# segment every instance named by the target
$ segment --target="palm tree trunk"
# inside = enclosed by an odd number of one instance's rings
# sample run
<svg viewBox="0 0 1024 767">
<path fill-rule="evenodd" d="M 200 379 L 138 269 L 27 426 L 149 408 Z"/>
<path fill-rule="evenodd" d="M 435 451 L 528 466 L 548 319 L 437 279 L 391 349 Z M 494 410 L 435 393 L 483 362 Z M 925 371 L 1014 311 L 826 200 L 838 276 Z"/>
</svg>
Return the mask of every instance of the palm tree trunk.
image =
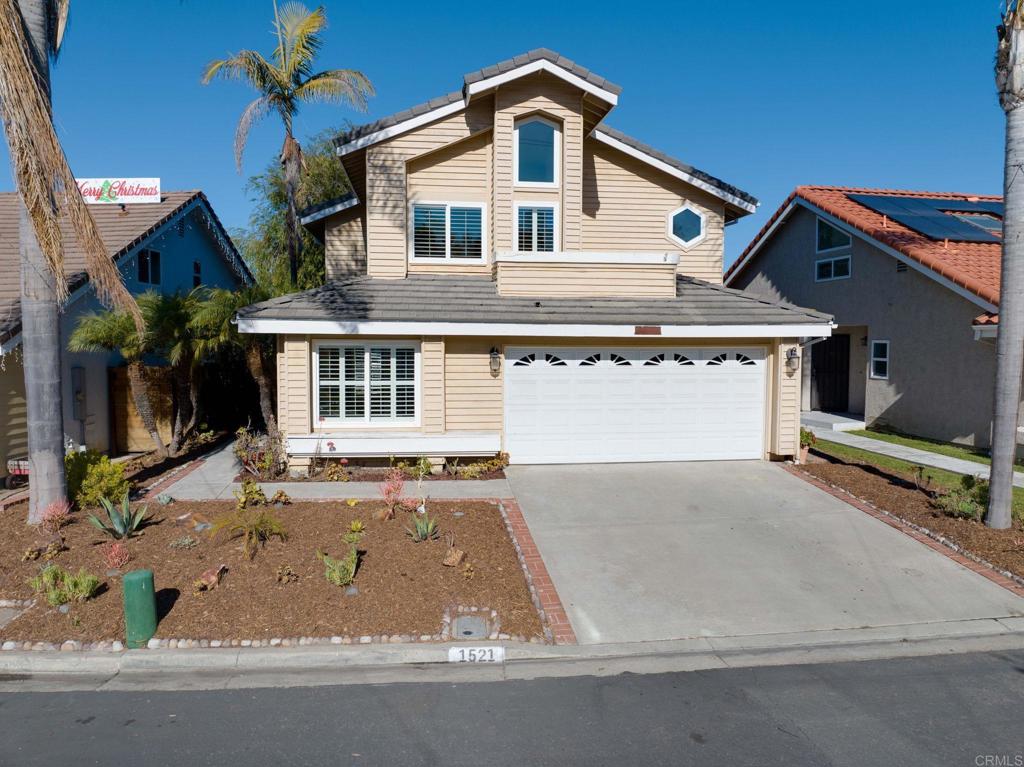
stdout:
<svg viewBox="0 0 1024 767">
<path fill-rule="evenodd" d="M 29 524 L 39 524 L 43 511 L 49 504 L 66 499 L 67 493 L 64 469 L 64 431 L 62 405 L 59 306 L 56 280 L 37 241 L 27 210 L 22 204 L 19 222 L 19 243 L 21 278 L 22 343 L 23 349 L 30 475 Z M 19 6 L 33 54 L 37 76 L 49 92 L 48 27 L 47 4 L 45 0 L 19 0 Z"/>
<path fill-rule="evenodd" d="M 183 440 L 185 440 L 195 431 L 200 415 L 199 390 L 199 378 L 200 374 L 197 366 L 190 369 L 188 384 L 188 394 L 191 414 L 184 428 L 183 435 Z"/>
<path fill-rule="evenodd" d="M 158 458 L 167 459 L 168 452 L 159 435 L 154 414 L 152 408 L 143 363 L 139 360 L 130 360 L 127 365 L 127 375 L 131 393 L 135 406 L 146 429 L 152 438 Z"/>
<path fill-rule="evenodd" d="M 245 350 L 246 361 L 250 374 L 256 382 L 259 390 L 261 412 L 264 419 L 268 435 L 275 436 L 277 432 L 277 425 L 273 410 L 270 382 L 263 363 L 262 350 L 259 343 L 250 343 Z"/>
<path fill-rule="evenodd" d="M 301 253 L 301 239 L 297 211 L 297 197 L 300 181 L 302 158 L 299 144 L 288 130 L 280 158 L 284 168 L 284 176 L 287 202 L 286 221 L 290 276 L 293 287 L 298 287 L 298 272 Z"/>
<path fill-rule="evenodd" d="M 168 451 L 173 457 L 178 455 L 185 440 L 185 429 L 192 416 L 192 401 L 190 397 L 188 367 L 183 365 L 177 365 L 172 370 L 172 374 L 175 391 L 174 396 L 174 402 L 175 416 L 171 443 Z"/>
</svg>

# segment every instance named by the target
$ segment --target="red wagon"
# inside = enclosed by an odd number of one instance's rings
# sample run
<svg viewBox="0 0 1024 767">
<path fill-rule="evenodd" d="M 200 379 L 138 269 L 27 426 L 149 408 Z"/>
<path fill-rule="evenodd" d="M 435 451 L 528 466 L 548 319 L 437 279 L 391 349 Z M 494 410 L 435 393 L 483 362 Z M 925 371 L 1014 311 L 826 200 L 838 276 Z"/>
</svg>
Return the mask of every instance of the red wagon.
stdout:
<svg viewBox="0 0 1024 767">
<path fill-rule="evenodd" d="M 5 487 L 11 490 L 27 485 L 29 477 L 29 462 L 26 457 L 19 459 L 11 459 L 7 461 L 7 467 L 8 475 L 4 481 Z"/>
</svg>

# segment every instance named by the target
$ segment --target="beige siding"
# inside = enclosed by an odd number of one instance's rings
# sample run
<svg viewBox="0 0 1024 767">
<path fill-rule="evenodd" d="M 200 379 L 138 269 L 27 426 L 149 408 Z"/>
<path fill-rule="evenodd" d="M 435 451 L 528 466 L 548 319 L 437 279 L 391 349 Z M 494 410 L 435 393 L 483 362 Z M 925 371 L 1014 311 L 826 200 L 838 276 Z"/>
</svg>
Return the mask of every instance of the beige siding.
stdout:
<svg viewBox="0 0 1024 767">
<path fill-rule="evenodd" d="M 423 431 L 429 433 L 445 433 L 445 340 L 440 338 L 423 339 L 421 347 L 421 364 L 422 378 L 421 399 Z"/>
<path fill-rule="evenodd" d="M 366 274 L 365 206 L 361 205 L 341 212 L 327 219 L 325 230 L 325 267 L 327 280 L 333 280 Z"/>
<path fill-rule="evenodd" d="M 544 72 L 533 76 L 522 78 L 500 88 L 495 98 L 494 129 L 494 185 L 492 199 L 493 230 L 498 251 L 511 247 L 513 227 L 512 220 L 513 202 L 523 190 L 515 190 L 513 182 L 513 135 L 515 119 L 526 114 L 541 112 L 562 124 L 561 186 L 558 193 L 562 250 L 581 250 L 581 236 L 583 151 L 583 120 L 582 91 Z"/>
<path fill-rule="evenodd" d="M 307 434 L 311 432 L 311 403 L 312 391 L 311 350 L 308 336 L 285 336 L 283 344 L 284 376 L 279 382 L 279 389 L 285 390 L 284 396 L 280 399 L 285 408 L 278 414 L 283 432 L 290 435 Z"/>
<path fill-rule="evenodd" d="M 497 377 L 492 376 L 489 366 L 489 354 L 494 342 L 484 339 L 447 338 L 445 345 L 445 417 L 447 430 L 473 430 L 494 431 L 503 429 L 503 391 L 501 374 Z"/>
<path fill-rule="evenodd" d="M 276 415 L 279 429 L 286 434 L 285 416 L 288 411 L 288 388 L 285 384 L 287 377 L 287 361 L 284 350 L 284 336 L 279 335 L 275 337 L 275 363 L 277 387 L 276 392 Z"/>
<path fill-rule="evenodd" d="M 724 205 L 713 197 L 593 139 L 584 142 L 582 249 L 586 251 L 644 251 L 675 252 L 680 254 L 679 273 L 714 282 L 721 282 L 724 241 Z M 685 251 L 667 235 L 666 215 L 688 201 L 706 215 L 707 234 L 704 240 Z"/>
<path fill-rule="evenodd" d="M 799 372 L 790 371 L 786 369 L 784 362 L 788 350 L 794 348 L 799 351 L 798 343 L 785 339 L 775 347 L 773 357 L 773 397 L 772 410 L 775 422 L 771 431 L 772 437 L 772 447 L 771 452 L 777 456 L 791 456 L 796 454 L 799 448 L 800 396 L 801 376 Z"/>
<path fill-rule="evenodd" d="M 0 477 L 7 475 L 7 459 L 26 457 L 28 452 L 27 445 L 27 416 L 23 369 L 21 361 L 21 352 L 20 348 L 14 353 L 0 357 Z M 16 279 L 7 282 L 18 283 Z"/>
<path fill-rule="evenodd" d="M 490 128 L 492 124 L 493 99 L 484 98 L 471 104 L 466 110 L 394 138 L 367 150 L 366 202 L 368 207 L 367 244 L 369 257 L 368 272 L 372 277 L 401 278 L 406 275 L 407 249 L 406 227 L 407 206 L 406 163 L 411 159 L 448 145 Z"/>
<path fill-rule="evenodd" d="M 518 296 L 550 296 L 573 297 L 589 296 L 666 298 L 676 296 L 676 272 L 673 264 L 645 265 L 591 264 L 548 264 L 501 262 L 497 268 L 498 291 L 501 295 Z"/>
</svg>

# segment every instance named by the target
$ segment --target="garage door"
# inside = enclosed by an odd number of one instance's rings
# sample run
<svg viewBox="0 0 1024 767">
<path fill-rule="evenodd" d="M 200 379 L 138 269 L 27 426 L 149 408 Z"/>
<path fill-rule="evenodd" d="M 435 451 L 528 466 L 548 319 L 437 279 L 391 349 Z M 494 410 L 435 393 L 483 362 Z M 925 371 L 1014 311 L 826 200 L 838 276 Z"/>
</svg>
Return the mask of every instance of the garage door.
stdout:
<svg viewBox="0 0 1024 767">
<path fill-rule="evenodd" d="M 764 453 L 765 382 L 766 360 L 764 348 L 586 348 L 516 347 L 505 350 L 505 419 L 506 449 L 514 463 L 553 463 L 757 459 Z"/>
</svg>

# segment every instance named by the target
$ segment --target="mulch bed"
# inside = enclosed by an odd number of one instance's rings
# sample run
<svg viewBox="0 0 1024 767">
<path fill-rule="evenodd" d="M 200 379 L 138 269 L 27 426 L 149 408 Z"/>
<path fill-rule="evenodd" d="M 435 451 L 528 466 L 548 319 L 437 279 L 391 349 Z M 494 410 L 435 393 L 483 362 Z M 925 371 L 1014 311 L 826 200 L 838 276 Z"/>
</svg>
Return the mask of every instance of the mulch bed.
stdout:
<svg viewBox="0 0 1024 767">
<path fill-rule="evenodd" d="M 501 632 L 529 638 L 543 636 L 543 628 L 497 504 L 480 501 L 432 502 L 428 510 L 444 532 L 451 531 L 473 567 L 473 578 L 466 578 L 460 567 L 443 567 L 444 540 L 415 543 L 405 533 L 409 512 L 400 512 L 395 520 L 381 521 L 374 516 L 383 504 L 364 500 L 357 504 L 300 502 L 271 510 L 287 529 L 288 541 L 273 540 L 250 561 L 242 555 L 239 541 L 192 530 L 195 518 L 212 520 L 233 510 L 233 502 L 176 502 L 170 505 L 148 504 L 153 523 L 127 544 L 134 557 L 127 569 L 145 568 L 154 570 L 160 618 L 157 638 L 226 639 L 439 634 L 444 613 L 458 605 L 494 609 L 498 614 Z M 80 566 L 104 579 L 103 593 L 63 614 L 41 600 L 0 631 L 0 640 L 59 642 L 66 640 L 90 642 L 124 637 L 120 580 L 106 575 L 103 547 L 107 540 L 77 512 L 65 532 L 68 549 L 57 556 L 54 563 L 76 572 Z M 25 524 L 23 505 L 0 512 L 5 537 L 0 541 L 0 599 L 24 599 L 34 596 L 26 582 L 40 570 L 40 562 L 21 562 L 22 553 L 44 536 Z M 319 548 L 338 558 L 348 550 L 341 538 L 355 518 L 363 521 L 367 529 L 358 547 L 362 554 L 355 580 L 359 595 L 345 596 L 345 589 L 329 584 L 315 552 Z M 193 595 L 193 581 L 209 568 L 222 564 L 229 568 L 220 585 L 208 594 Z M 279 584 L 275 573 L 286 564 L 299 576 L 298 582 Z M 173 549 L 168 544 L 189 534 L 199 542 L 194 549 Z"/>
<path fill-rule="evenodd" d="M 362 467 L 356 466 L 347 468 L 347 480 L 335 480 L 341 487 L 347 482 L 383 482 L 389 469 L 385 467 Z M 248 480 L 255 480 L 261 482 L 320 482 L 331 481 L 322 472 L 309 476 L 292 477 L 287 475 L 272 479 L 258 479 L 248 472 L 243 471 L 236 475 L 234 482 L 242 482 Z M 423 477 L 425 482 L 444 480 L 464 481 L 469 479 L 461 474 L 452 474 L 443 472 L 438 474 L 428 474 Z M 497 470 L 482 472 L 471 479 L 475 480 L 483 480 L 504 479 L 506 475 L 503 470 Z M 406 476 L 407 491 L 410 485 L 414 487 L 417 478 Z"/>
<path fill-rule="evenodd" d="M 1024 578 L 1024 526 L 1016 519 L 1011 529 L 995 530 L 979 522 L 947 516 L 931 505 L 932 491 L 916 487 L 912 476 L 862 462 L 845 462 L 827 455 L 799 467 L 804 471 L 828 483 L 835 485 L 876 506 L 944 537 L 962 548 L 1002 569 Z"/>
</svg>

